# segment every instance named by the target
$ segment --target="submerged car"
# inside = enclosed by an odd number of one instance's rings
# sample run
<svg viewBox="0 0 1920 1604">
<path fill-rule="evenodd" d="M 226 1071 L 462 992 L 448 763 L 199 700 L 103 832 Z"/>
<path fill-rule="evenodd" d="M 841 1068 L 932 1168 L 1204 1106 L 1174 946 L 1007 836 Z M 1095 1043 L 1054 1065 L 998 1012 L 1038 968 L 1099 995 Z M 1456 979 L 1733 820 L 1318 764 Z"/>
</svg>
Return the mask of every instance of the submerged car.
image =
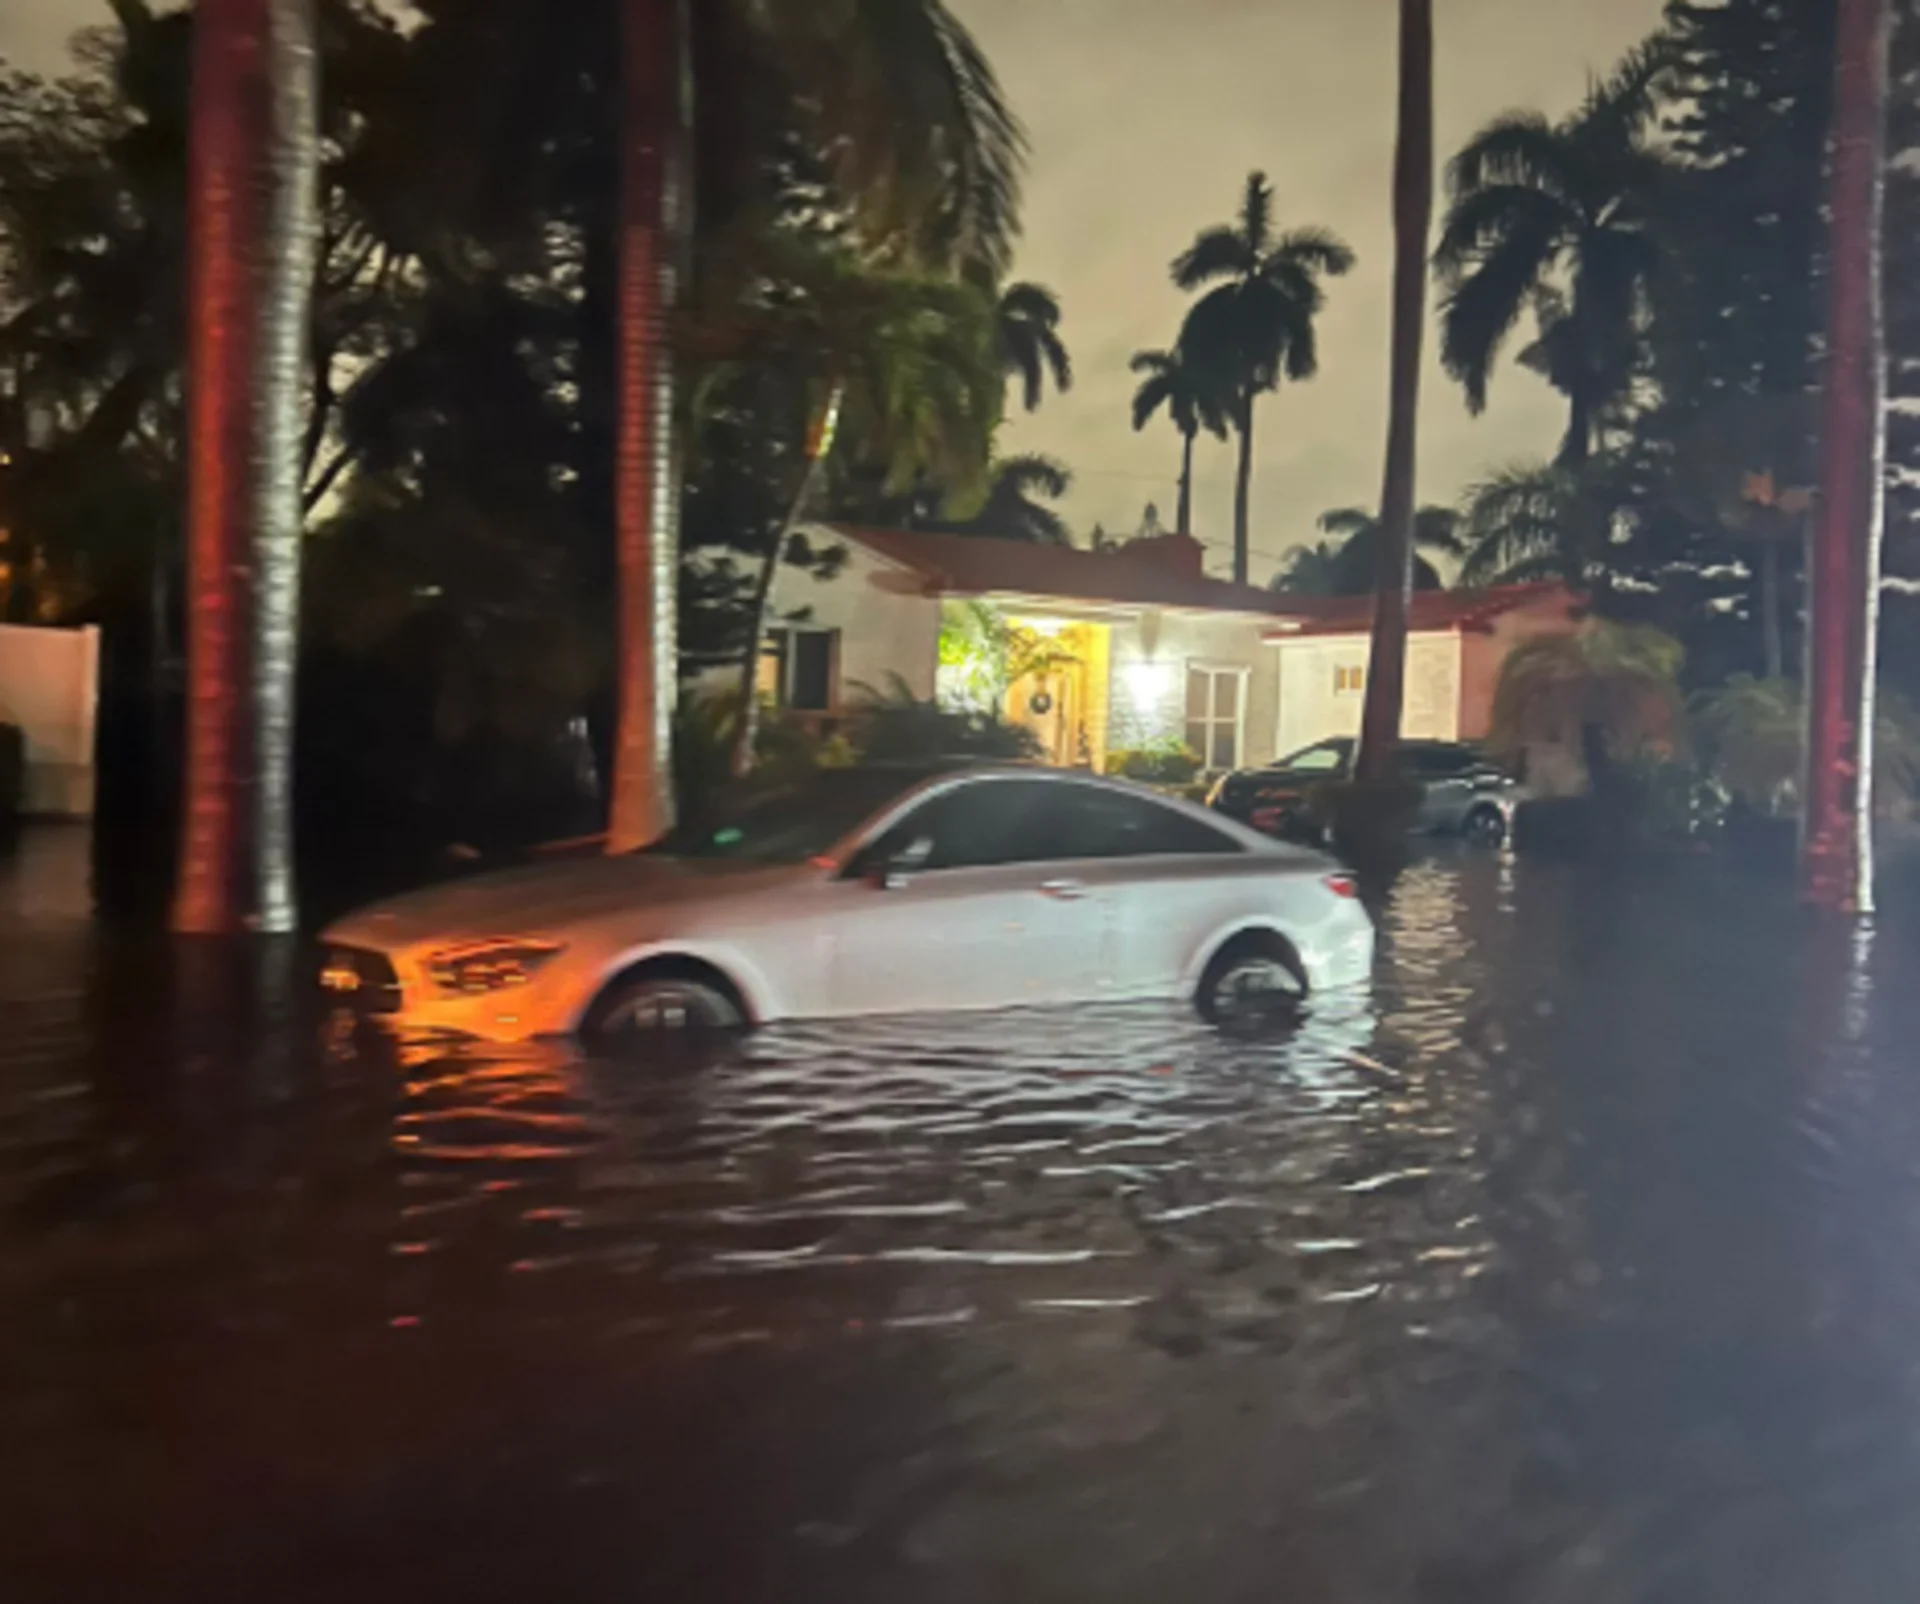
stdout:
<svg viewBox="0 0 1920 1604">
<path fill-rule="evenodd" d="M 1161 997 L 1189 997 L 1209 1016 L 1297 1001 L 1310 991 L 1362 981 L 1370 972 L 1375 933 L 1350 879 L 1320 853 L 1277 843 L 1202 808 L 1092 776 L 1019 766 L 824 770 L 800 783 L 745 798 L 635 854 L 552 860 L 420 891 L 358 911 L 325 930 L 322 983 L 342 1001 L 411 1026 L 507 1040 L 575 1032 L 598 1042 L 666 1027 L 725 1027 L 784 1019 Z"/>
<path fill-rule="evenodd" d="M 1401 774 L 1420 788 L 1421 800 L 1414 828 L 1425 833 L 1462 835 L 1494 846 L 1504 843 L 1510 836 L 1514 814 L 1525 793 L 1514 778 L 1473 746 L 1457 742 L 1414 740 L 1401 743 Z M 1326 829 L 1325 812 L 1316 805 L 1316 792 L 1351 777 L 1356 741 L 1335 737 L 1304 748 L 1266 768 L 1233 772 L 1219 779 L 1207 800 L 1213 809 L 1265 834 L 1294 840 L 1321 841 Z"/>
</svg>

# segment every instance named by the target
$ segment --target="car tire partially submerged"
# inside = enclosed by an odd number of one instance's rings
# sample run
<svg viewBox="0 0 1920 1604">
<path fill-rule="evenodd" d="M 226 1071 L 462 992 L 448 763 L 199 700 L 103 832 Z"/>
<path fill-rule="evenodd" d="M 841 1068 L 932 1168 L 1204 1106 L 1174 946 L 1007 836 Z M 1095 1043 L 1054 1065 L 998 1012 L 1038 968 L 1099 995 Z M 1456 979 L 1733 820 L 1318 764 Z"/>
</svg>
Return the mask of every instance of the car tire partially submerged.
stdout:
<svg viewBox="0 0 1920 1604">
<path fill-rule="evenodd" d="M 1465 818 L 1462 832 L 1469 841 L 1481 845 L 1497 847 L 1505 844 L 1508 833 L 1507 816 L 1498 808 L 1488 804 L 1473 809 Z"/>
<path fill-rule="evenodd" d="M 617 1049 L 624 1044 L 652 1041 L 665 1036 L 710 1035 L 743 1027 L 747 1022 L 744 1008 L 722 987 L 702 977 L 685 973 L 641 973 L 612 983 L 595 1003 L 581 1033 L 594 1046 Z"/>
<path fill-rule="evenodd" d="M 1231 940 L 1208 964 L 1195 994 L 1195 1005 L 1203 1020 L 1226 1029 L 1275 1023 L 1296 1019 L 1308 996 L 1308 985 L 1300 960 L 1280 937 L 1259 932 Z"/>
</svg>

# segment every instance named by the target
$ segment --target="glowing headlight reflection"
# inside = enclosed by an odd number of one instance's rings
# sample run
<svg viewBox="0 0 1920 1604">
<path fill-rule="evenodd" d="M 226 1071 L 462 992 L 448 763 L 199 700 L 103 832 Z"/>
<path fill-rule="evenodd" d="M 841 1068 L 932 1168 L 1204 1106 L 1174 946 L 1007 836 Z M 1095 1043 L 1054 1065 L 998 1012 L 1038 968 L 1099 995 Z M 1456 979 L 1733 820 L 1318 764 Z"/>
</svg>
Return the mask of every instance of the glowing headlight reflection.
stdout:
<svg viewBox="0 0 1920 1604">
<path fill-rule="evenodd" d="M 424 966 L 435 984 L 446 992 L 471 995 L 484 994 L 526 984 L 537 969 L 561 950 L 558 945 L 526 940 L 495 940 L 442 950 L 431 955 Z"/>
</svg>

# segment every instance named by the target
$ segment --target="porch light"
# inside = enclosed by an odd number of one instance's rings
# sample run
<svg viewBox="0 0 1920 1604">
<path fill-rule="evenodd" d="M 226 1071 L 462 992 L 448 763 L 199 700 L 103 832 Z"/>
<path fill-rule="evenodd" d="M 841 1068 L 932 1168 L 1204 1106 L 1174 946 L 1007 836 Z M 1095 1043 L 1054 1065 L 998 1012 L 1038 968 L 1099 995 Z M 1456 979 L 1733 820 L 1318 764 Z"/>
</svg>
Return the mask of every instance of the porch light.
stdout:
<svg viewBox="0 0 1920 1604">
<path fill-rule="evenodd" d="M 1131 662 L 1124 667 L 1123 676 L 1130 695 L 1138 709 L 1147 710 L 1155 707 L 1171 687 L 1173 670 L 1169 664 L 1147 660 Z"/>
</svg>

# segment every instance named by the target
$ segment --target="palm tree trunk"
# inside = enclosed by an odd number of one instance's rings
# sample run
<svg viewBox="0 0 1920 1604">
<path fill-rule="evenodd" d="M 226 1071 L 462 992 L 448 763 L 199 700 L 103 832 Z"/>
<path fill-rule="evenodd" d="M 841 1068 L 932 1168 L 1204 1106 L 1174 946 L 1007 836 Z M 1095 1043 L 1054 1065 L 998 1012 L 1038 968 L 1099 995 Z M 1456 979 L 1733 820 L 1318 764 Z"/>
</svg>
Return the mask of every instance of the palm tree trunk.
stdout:
<svg viewBox="0 0 1920 1604">
<path fill-rule="evenodd" d="M 1249 393 L 1241 398 L 1238 410 L 1239 457 L 1236 470 L 1234 518 L 1233 583 L 1248 585 L 1250 537 L 1250 488 L 1252 468 L 1253 395 Z"/>
<path fill-rule="evenodd" d="M 1195 432 L 1188 432 L 1183 435 L 1182 467 L 1178 486 L 1176 531 L 1183 535 L 1191 535 L 1191 501 L 1192 467 Z"/>
<path fill-rule="evenodd" d="M 1811 568 L 1806 810 L 1801 872 L 1804 895 L 1816 906 L 1866 913 L 1873 903 L 1872 803 L 1874 694 L 1880 548 L 1884 525 L 1885 387 L 1880 258 L 1884 197 L 1884 142 L 1888 79 L 1888 10 L 1883 0 L 1840 0 L 1836 44 L 1836 91 L 1829 179 L 1830 279 L 1820 497 Z"/>
<path fill-rule="evenodd" d="M 748 635 L 743 645 L 740 678 L 741 715 L 731 765 L 735 778 L 747 776 L 753 765 L 760 721 L 756 682 L 761 643 L 766 629 L 766 612 L 778 567 L 802 514 L 819 487 L 838 421 L 845 386 L 835 383 L 818 416 L 810 422 L 807 444 L 807 465 L 790 507 L 763 559 L 753 595 Z"/>
<path fill-rule="evenodd" d="M 670 339 L 690 210 L 691 104 L 686 0 L 623 0 L 623 96 L 620 194 L 619 419 L 615 475 L 619 641 L 616 672 L 619 701 L 607 851 L 631 851 L 664 834 L 673 822 L 671 719 L 677 684 L 676 626 L 679 493 L 673 454 L 674 377 Z"/>
<path fill-rule="evenodd" d="M 291 930 L 295 921 L 291 832 L 292 743 L 301 507 L 299 483 L 309 295 L 315 263 L 316 65 L 311 0 L 196 0 L 194 20 L 190 154 L 189 480 L 187 553 L 188 685 L 182 846 L 172 923 L 184 933 Z"/>
<path fill-rule="evenodd" d="M 1592 448 L 1592 412 L 1585 391 L 1576 387 L 1569 398 L 1569 426 L 1556 460 L 1556 465 L 1563 468 L 1575 468 L 1588 461 Z"/>
<path fill-rule="evenodd" d="M 1762 539 L 1760 553 L 1760 598 L 1765 676 L 1770 682 L 1784 678 L 1784 643 L 1782 613 L 1781 548 L 1779 539 L 1770 537 Z"/>
<path fill-rule="evenodd" d="M 1395 252 L 1389 431 L 1383 489 L 1373 625 L 1357 777 L 1368 782 L 1388 782 L 1396 775 L 1401 728 L 1415 509 L 1417 423 L 1433 187 L 1433 0 L 1400 0 L 1400 84 L 1394 194 Z"/>
</svg>

